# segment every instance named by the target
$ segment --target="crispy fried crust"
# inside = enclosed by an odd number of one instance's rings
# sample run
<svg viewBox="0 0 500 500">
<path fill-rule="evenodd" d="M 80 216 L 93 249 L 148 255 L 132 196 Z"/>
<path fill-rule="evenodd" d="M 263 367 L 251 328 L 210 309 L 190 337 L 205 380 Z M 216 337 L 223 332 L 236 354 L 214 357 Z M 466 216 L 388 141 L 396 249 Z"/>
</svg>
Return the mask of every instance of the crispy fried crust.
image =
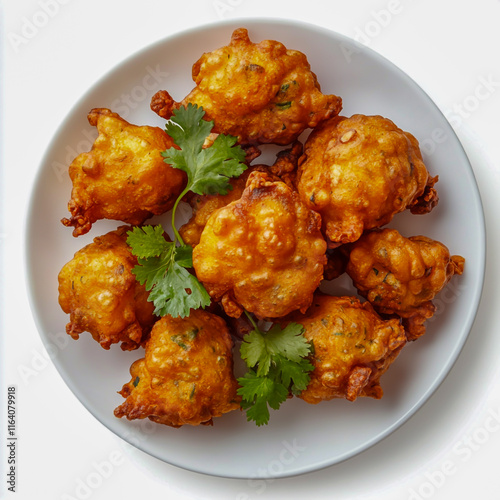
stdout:
<svg viewBox="0 0 500 500">
<path fill-rule="evenodd" d="M 202 310 L 193 310 L 189 317 L 183 319 L 166 316 L 160 319 L 154 326 L 145 348 L 145 357 L 134 362 L 130 369 L 131 381 L 124 385 L 120 393 L 127 400 L 113 412 L 118 419 L 124 416 L 129 420 L 148 418 L 155 422 L 173 427 L 179 427 L 183 425 L 212 425 L 212 418 L 239 408 L 239 397 L 236 392 L 238 385 L 233 374 L 232 341 L 225 323 L 221 318 Z"/>
<path fill-rule="evenodd" d="M 298 190 L 308 207 L 322 214 L 323 229 L 329 240 L 329 246 L 333 248 L 341 244 L 356 241 L 365 230 L 385 225 L 399 212 L 411 206 L 416 214 L 428 212 L 437 202 L 437 194 L 433 186 L 437 179 L 429 177 L 420 152 L 417 140 L 410 134 L 398 128 L 391 120 L 378 116 L 367 116 L 357 114 L 350 118 L 336 117 L 319 125 L 310 135 L 304 146 L 304 154 L 299 161 Z"/>
<path fill-rule="evenodd" d="M 196 273 L 214 299 L 221 300 L 226 313 L 234 317 L 240 317 L 243 308 L 261 318 L 281 317 L 297 309 L 305 311 L 310 304 L 314 291 L 321 280 L 326 259 L 326 243 L 321 235 L 319 216 L 306 208 L 297 195 L 283 182 L 269 174 L 257 171 L 251 173 L 241 198 L 214 212 L 209 219 L 201 236 L 200 242 L 193 250 L 193 262 Z"/>
<path fill-rule="evenodd" d="M 70 315 L 70 321 L 66 327 L 67 333 L 76 340 L 83 331 L 89 331 L 93 337 L 104 349 L 109 349 L 111 344 L 121 342 L 122 350 L 132 350 L 139 347 L 149 332 L 155 320 L 153 303 L 147 301 L 148 295 L 143 286 L 138 283 L 131 269 L 138 263 L 126 243 L 126 233 L 132 227 L 122 226 L 116 230 L 95 238 L 93 242 L 77 252 L 72 260 L 63 267 L 59 274 L 59 303 L 64 312 Z"/>
<path fill-rule="evenodd" d="M 303 325 L 305 329 L 304 335 L 313 345 L 313 353 L 309 358 L 314 367 L 307 390 L 302 391 L 299 397 L 308 403 L 314 404 L 335 398 L 343 398 L 353 401 L 362 395 L 378 399 L 384 395 L 378 380 L 396 358 L 406 342 L 405 331 L 397 319 L 382 320 L 368 302 L 362 303 L 356 297 L 335 297 L 316 293 L 312 304 L 305 314 L 294 313 L 288 319 Z"/>
<path fill-rule="evenodd" d="M 191 206 L 193 210 L 192 216 L 189 221 L 180 228 L 179 232 L 184 242 L 194 247 L 199 243 L 202 232 L 211 214 L 216 210 L 223 207 L 240 198 L 245 188 L 248 177 L 252 171 L 257 170 L 263 172 L 269 171 L 291 186 L 293 185 L 297 166 L 298 159 L 302 152 L 302 144 L 296 141 L 291 148 L 279 152 L 273 165 L 269 167 L 265 165 L 257 165 L 250 167 L 241 175 L 237 178 L 229 179 L 232 189 L 225 195 L 218 194 L 214 195 L 199 195 L 195 193 L 189 193 L 185 199 Z"/>
<path fill-rule="evenodd" d="M 113 219 L 136 225 L 140 224 L 153 215 L 161 214 L 169 210 L 187 182 L 185 173 L 164 163 L 161 152 L 173 146 L 173 140 L 159 127 L 137 126 L 130 124 L 108 109 L 93 109 L 88 116 L 89 123 L 97 128 L 99 134 L 90 152 L 79 154 L 69 166 L 69 174 L 73 184 L 71 199 L 68 206 L 72 218 L 61 219 L 65 226 L 74 227 L 73 235 L 77 236 L 87 233 L 91 228 L 93 223 L 100 219 Z"/>
<path fill-rule="evenodd" d="M 215 132 L 233 135 L 243 144 L 257 144 L 272 143 L 282 145 L 290 144 L 308 127 L 315 127 L 318 123 L 339 113 L 342 105 L 341 99 L 334 95 L 322 95 L 316 76 L 312 71 L 305 55 L 297 50 L 288 50 L 281 42 L 265 40 L 257 44 L 250 42 L 247 29 L 239 28 L 233 32 L 229 45 L 205 54 L 193 65 L 192 75 L 196 86 L 180 103 L 175 103 L 167 91 L 161 90 L 152 98 L 151 109 L 168 120 L 175 108 L 189 103 L 201 105 L 206 112 L 206 119 L 215 121 Z"/>
<path fill-rule="evenodd" d="M 447 247 L 439 242 L 423 236 L 404 237 L 395 229 L 375 230 L 365 234 L 352 246 L 346 271 L 351 277 L 360 294 L 367 298 L 377 311 L 386 314 L 395 314 L 403 318 L 409 340 L 414 340 L 425 333 L 424 321 L 434 315 L 435 309 L 432 300 L 435 296 L 449 281 L 454 274 L 463 274 L 465 258 L 457 255 L 451 256 Z"/>
</svg>

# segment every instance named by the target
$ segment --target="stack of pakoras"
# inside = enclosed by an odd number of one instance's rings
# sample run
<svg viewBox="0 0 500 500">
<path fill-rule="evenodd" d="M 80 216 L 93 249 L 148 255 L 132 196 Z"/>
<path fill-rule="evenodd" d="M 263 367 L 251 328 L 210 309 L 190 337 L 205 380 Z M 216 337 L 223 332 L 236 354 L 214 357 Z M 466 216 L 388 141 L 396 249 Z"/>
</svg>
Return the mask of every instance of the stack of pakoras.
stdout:
<svg viewBox="0 0 500 500">
<path fill-rule="evenodd" d="M 145 418 L 174 427 L 212 423 L 212 418 L 239 407 L 233 366 L 231 337 L 223 315 L 233 326 L 245 309 L 259 319 L 284 323 L 293 321 L 304 325 L 306 338 L 315 346 L 309 360 L 314 366 L 310 384 L 300 397 L 310 403 L 341 397 L 353 401 L 359 396 L 382 397 L 379 380 L 406 343 L 425 333 L 424 321 L 434 313 L 433 298 L 455 274 L 463 273 L 464 258 L 450 255 L 446 246 L 423 236 L 405 238 L 393 229 L 380 229 L 406 208 L 415 214 L 427 214 L 437 203 L 436 181 L 426 170 L 416 139 L 383 116 L 339 116 L 343 102 L 339 96 L 323 94 L 305 55 L 271 39 L 252 44 L 244 28 L 234 31 L 229 45 L 202 55 L 193 67 L 194 89 L 178 103 L 163 89 L 152 96 L 151 109 L 167 120 L 178 107 L 191 103 L 204 107 L 206 120 L 214 120 L 214 132 L 233 135 L 248 151 L 248 165 L 258 154 L 257 146 L 269 143 L 291 147 L 279 153 L 274 165 L 251 165 L 241 177 L 230 181 L 234 189 L 226 195 L 186 195 L 194 215 L 180 230 L 184 241 L 194 247 L 193 262 L 195 273 L 219 307 L 212 312 L 195 311 L 187 318 L 155 318 L 146 293 L 130 272 L 136 262 L 125 242 L 126 227 L 97 238 L 65 265 L 59 276 L 60 305 L 71 317 L 66 331 L 75 338 L 86 330 L 105 348 L 120 341 L 124 350 L 145 346 L 145 357 L 131 365 L 131 379 L 120 392 L 127 400 L 114 412 L 118 417 Z M 186 184 L 185 174 L 165 164 L 160 153 L 173 145 L 172 139 L 160 128 L 132 125 L 108 109 L 91 110 L 89 120 L 99 133 L 92 150 L 75 158 L 69 169 L 74 189 L 68 206 L 72 217 L 62 222 L 74 228 L 74 237 L 86 233 L 97 220 L 107 218 L 141 226 L 149 217 L 169 211 Z M 356 297 L 334 297 L 318 292 L 319 283 L 346 270 L 365 302 Z M 313 128 L 303 147 L 298 138 L 307 129 Z"/>
</svg>

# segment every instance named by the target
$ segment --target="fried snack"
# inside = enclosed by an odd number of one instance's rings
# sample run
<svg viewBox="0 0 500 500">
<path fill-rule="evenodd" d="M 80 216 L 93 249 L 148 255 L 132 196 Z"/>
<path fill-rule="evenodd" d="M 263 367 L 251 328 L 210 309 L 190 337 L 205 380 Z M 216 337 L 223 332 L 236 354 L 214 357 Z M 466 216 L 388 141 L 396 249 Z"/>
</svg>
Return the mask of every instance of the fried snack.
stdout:
<svg viewBox="0 0 500 500">
<path fill-rule="evenodd" d="M 138 348 L 148 335 L 156 318 L 153 314 L 154 308 L 153 304 L 147 301 L 148 294 L 143 286 L 139 284 L 131 269 L 138 263 L 126 243 L 127 232 L 132 227 L 122 226 L 116 230 L 95 238 L 93 242 L 76 252 L 73 259 L 66 264 L 59 273 L 59 303 L 64 312 L 70 315 L 70 321 L 66 327 L 66 332 L 76 340 L 82 332 L 88 331 L 97 342 L 105 349 L 109 349 L 111 344 L 120 343 L 123 350 L 132 350 Z"/>
<path fill-rule="evenodd" d="M 134 362 L 130 369 L 131 379 L 129 383 L 125 384 L 120 393 L 127 400 L 114 411 L 115 416 L 119 418 L 126 416 L 128 420 L 148 418 L 152 421 L 174 427 L 185 425 L 212 425 L 212 419 L 239 407 L 238 385 L 233 374 L 232 341 L 225 323 L 221 318 L 199 309 L 192 310 L 190 316 L 183 319 L 179 317 L 164 316 L 155 324 L 145 348 L 145 357 Z"/>
<path fill-rule="evenodd" d="M 382 320 L 368 302 L 362 303 L 355 297 L 335 297 L 316 293 L 311 306 L 304 315 L 295 313 L 290 316 L 290 320 L 302 324 L 305 329 L 304 336 L 315 346 L 310 360 L 314 367 L 307 389 L 301 392 L 299 397 L 308 403 L 314 404 L 335 398 L 344 398 L 353 402 L 357 397 L 364 396 L 380 399 L 384 393 L 378 380 L 396 358 L 406 342 L 405 332 L 398 319 Z"/>
<path fill-rule="evenodd" d="M 278 152 L 275 163 L 270 167 L 263 165 L 258 165 L 248 168 L 240 177 L 236 178 L 230 179 L 232 190 L 225 195 L 199 195 L 195 193 L 189 193 L 186 200 L 191 206 L 193 210 L 192 216 L 190 220 L 180 228 L 179 232 L 185 243 L 194 247 L 199 243 L 202 232 L 211 214 L 216 210 L 223 207 L 240 198 L 245 188 L 248 177 L 252 171 L 256 170 L 263 171 L 269 171 L 278 177 L 292 187 L 298 160 L 302 152 L 302 144 L 296 140 L 292 148 Z"/>
<path fill-rule="evenodd" d="M 73 184 L 71 199 L 68 206 L 72 218 L 61 219 L 64 226 L 74 227 L 73 236 L 77 236 L 87 233 L 91 228 L 93 223 L 100 219 L 109 219 L 118 220 L 135 225 L 142 223 L 151 216 L 162 214 L 170 209 L 186 185 L 186 174 L 182 171 L 171 167 L 164 162 L 160 152 L 174 146 L 173 140 L 160 127 L 138 126 L 130 124 L 108 109 L 93 109 L 88 116 L 89 123 L 97 128 L 99 134 L 90 152 L 82 153 L 74 159 L 69 168 L 69 174 Z"/>
<path fill-rule="evenodd" d="M 308 127 L 314 127 L 320 122 L 339 113 L 343 104 L 340 97 L 322 94 L 316 76 L 311 70 L 305 54 L 295 50 L 289 50 L 280 42 L 268 40 L 256 44 L 251 42 L 246 29 L 240 28 L 234 31 L 229 45 L 205 54 L 192 66 L 192 77 L 197 86 L 180 102 L 176 104 L 167 91 L 162 90 L 153 96 L 151 103 L 152 110 L 162 117 L 169 119 L 174 109 L 189 103 L 201 105 L 206 113 L 206 119 L 215 121 L 214 132 L 234 135 L 243 144 L 257 144 L 272 143 L 282 145 L 290 144 Z"/>
<path fill-rule="evenodd" d="M 423 236 L 404 237 L 395 229 L 375 230 L 364 235 L 352 246 L 346 271 L 353 280 L 354 285 L 362 296 L 366 297 L 378 312 L 385 314 L 395 314 L 403 319 L 403 323 L 409 340 L 414 340 L 425 333 L 425 320 L 431 317 L 436 309 L 432 301 L 435 296 L 449 281 L 454 274 L 462 275 L 465 259 L 457 255 L 451 256 L 447 247 L 439 242 Z"/>
<path fill-rule="evenodd" d="M 309 307 L 315 290 L 321 281 L 326 260 L 326 244 L 320 232 L 320 217 L 314 212 L 308 210 L 291 188 L 271 174 L 256 171 L 251 173 L 241 198 L 214 212 L 210 217 L 204 229 L 199 244 L 193 249 L 193 262 L 196 274 L 214 300 L 221 300 L 225 311 L 229 316 L 238 317 L 242 314 L 243 308 L 261 318 L 274 318 L 283 316 L 297 309 L 304 311 Z"/>
<path fill-rule="evenodd" d="M 324 232 L 329 240 L 329 246 L 333 248 L 341 244 L 356 241 L 365 230 L 385 225 L 398 213 L 408 208 L 414 213 L 428 213 L 438 201 L 437 193 L 433 187 L 438 177 L 430 177 L 423 162 L 417 140 L 410 134 L 401 130 L 389 119 L 378 116 L 357 115 L 349 118 L 337 117 L 321 124 L 312 132 L 305 144 L 304 154 L 299 161 L 298 190 L 307 206 L 321 214 Z"/>
</svg>

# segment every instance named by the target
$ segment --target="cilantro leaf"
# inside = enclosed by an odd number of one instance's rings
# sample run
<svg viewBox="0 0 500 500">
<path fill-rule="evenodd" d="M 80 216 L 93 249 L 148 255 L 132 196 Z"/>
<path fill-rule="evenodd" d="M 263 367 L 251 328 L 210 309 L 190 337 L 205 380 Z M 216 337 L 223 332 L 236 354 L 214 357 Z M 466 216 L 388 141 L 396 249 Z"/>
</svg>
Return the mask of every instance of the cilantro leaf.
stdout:
<svg viewBox="0 0 500 500">
<path fill-rule="evenodd" d="M 226 194 L 232 188 L 228 178 L 240 176 L 247 167 L 243 162 L 245 158 L 245 153 L 241 147 L 236 145 L 237 138 L 229 135 L 219 134 L 211 146 L 203 149 L 203 144 L 213 128 L 213 122 L 203 120 L 204 113 L 203 108 L 190 104 L 186 107 L 180 107 L 166 126 L 166 130 L 180 149 L 170 148 L 162 153 L 165 162 L 169 163 L 172 167 L 180 169 L 186 172 L 188 176 L 188 182 L 184 192 L 192 191 L 200 195 L 207 194 Z"/>
<path fill-rule="evenodd" d="M 179 317 L 183 318 L 190 315 L 190 310 L 208 306 L 210 303 L 210 296 L 200 282 L 184 268 L 180 266 L 177 262 L 172 261 L 163 279 L 157 281 L 151 290 L 149 298 L 155 305 L 155 314 L 161 316 L 169 315 L 173 317 Z"/>
<path fill-rule="evenodd" d="M 267 424 L 269 419 L 269 412 L 268 405 L 275 410 L 283 403 L 290 392 L 297 395 L 306 388 L 310 380 L 310 373 L 314 368 L 307 358 L 311 350 L 311 346 L 303 335 L 305 327 L 296 323 L 289 323 L 284 329 L 278 324 L 273 325 L 266 333 L 261 332 L 249 315 L 250 320 L 255 328 L 244 337 L 240 349 L 241 356 L 250 370 L 242 377 L 238 378 L 238 382 L 241 386 L 237 393 L 242 396 L 242 408 L 247 410 L 247 419 L 255 421 L 257 425 Z"/>
<path fill-rule="evenodd" d="M 268 373 L 271 364 L 271 360 L 280 355 L 284 358 L 296 362 L 300 362 L 303 357 L 308 355 L 310 350 L 310 345 L 302 334 L 304 330 L 302 325 L 295 323 L 291 323 L 283 330 L 279 324 L 275 324 L 268 332 L 264 333 L 254 330 L 245 336 L 240 349 L 241 355 L 249 367 L 253 367 L 258 364 L 257 375 L 265 375 Z"/>
<path fill-rule="evenodd" d="M 265 338 L 261 333 L 255 330 L 253 330 L 246 335 L 245 335 L 242 343 L 240 347 L 240 352 L 242 359 L 246 362 L 247 366 L 251 368 L 258 365 L 258 375 L 265 375 L 268 373 L 271 361 L 270 355 L 267 349 Z"/>
<path fill-rule="evenodd" d="M 201 150 L 197 158 L 197 170 L 192 174 L 191 181 L 190 190 L 198 194 L 219 194 L 226 195 L 232 188 L 229 179 L 241 175 L 247 167 L 244 163 L 240 163 L 245 159 L 245 152 L 239 147 L 232 147 L 235 145 L 237 138 L 225 135 L 219 135 L 216 139 L 211 147 Z"/>
<path fill-rule="evenodd" d="M 170 252 L 158 257 L 152 257 L 145 259 L 138 259 L 138 264 L 132 269 L 132 273 L 136 276 L 137 281 L 143 285 L 145 285 L 147 291 L 151 290 L 156 284 L 162 280 L 165 276 L 171 261 L 171 254 L 174 249 L 172 244 Z"/>
<path fill-rule="evenodd" d="M 127 243 L 133 250 L 134 255 L 140 258 L 145 258 L 159 256 L 172 244 L 164 238 L 164 231 L 161 225 L 154 226 L 148 225 L 150 226 L 134 227 L 133 230 L 127 232 Z"/>
<path fill-rule="evenodd" d="M 192 247 L 184 245 L 175 247 L 175 242 L 167 242 L 163 236 L 164 232 L 162 226 L 154 226 L 137 227 L 128 233 L 127 242 L 131 248 L 132 253 L 138 257 L 138 264 L 132 270 L 138 280 L 149 292 L 148 300 L 153 302 L 155 306 L 155 314 L 161 316 L 169 314 L 175 317 L 187 317 L 192 309 L 209 306 L 210 302 L 210 296 L 198 279 L 186 270 L 192 266 Z"/>
<path fill-rule="evenodd" d="M 192 268 L 193 266 L 192 258 L 193 248 L 187 245 L 183 245 L 176 248 L 175 255 L 175 262 L 182 267 L 187 268 Z"/>
<path fill-rule="evenodd" d="M 259 377 L 252 369 L 243 377 L 238 379 L 240 386 L 236 392 L 243 398 L 242 407 L 247 410 L 247 421 L 254 420 L 258 426 L 268 423 L 270 416 L 268 405 L 275 410 L 279 409 L 280 405 L 287 399 L 288 391 L 282 384 L 275 382 L 272 378 L 264 377 Z"/>
<path fill-rule="evenodd" d="M 166 132 L 181 149 L 186 156 L 196 156 L 201 150 L 205 140 L 212 130 L 214 123 L 203 120 L 205 113 L 202 107 L 188 103 L 187 107 L 182 106 L 178 109 L 174 110 L 172 119 L 166 125 Z"/>
<path fill-rule="evenodd" d="M 300 394 L 301 391 L 306 389 L 310 379 L 309 372 L 314 369 L 313 365 L 306 359 L 302 359 L 298 362 L 294 362 L 287 359 L 280 355 L 276 355 L 274 359 L 276 370 L 279 374 L 279 376 L 284 386 L 290 387 L 293 394 Z"/>
<path fill-rule="evenodd" d="M 279 354 L 288 359 L 297 362 L 301 361 L 301 358 L 308 355 L 310 350 L 310 345 L 305 337 L 303 336 L 304 328 L 301 324 L 295 323 L 289 323 L 283 330 L 279 324 L 273 325 L 271 329 L 265 334 L 265 339 L 268 350 L 275 355 Z"/>
</svg>

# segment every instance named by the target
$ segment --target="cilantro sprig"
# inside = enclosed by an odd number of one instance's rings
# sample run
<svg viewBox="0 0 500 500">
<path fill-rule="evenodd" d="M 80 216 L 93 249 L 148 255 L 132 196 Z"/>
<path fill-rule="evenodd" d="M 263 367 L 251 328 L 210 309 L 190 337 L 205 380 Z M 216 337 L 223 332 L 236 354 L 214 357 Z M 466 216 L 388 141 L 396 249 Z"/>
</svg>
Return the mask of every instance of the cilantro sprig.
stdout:
<svg viewBox="0 0 500 500">
<path fill-rule="evenodd" d="M 154 303 L 156 315 L 163 316 L 184 317 L 189 316 L 190 310 L 208 306 L 210 302 L 210 296 L 196 276 L 188 271 L 192 266 L 192 248 L 185 244 L 175 225 L 176 210 L 183 197 L 190 191 L 200 194 L 226 194 L 232 188 L 229 179 L 240 175 L 247 167 L 243 162 L 246 154 L 241 147 L 235 145 L 237 138 L 223 134 L 219 134 L 211 146 L 202 148 L 214 125 L 212 121 L 205 121 L 203 108 L 189 103 L 187 107 L 180 107 L 166 125 L 166 131 L 180 149 L 172 147 L 161 153 L 165 162 L 186 172 L 188 179 L 186 186 L 175 201 L 171 215 L 174 240 L 170 242 L 164 236 L 162 225 L 137 227 L 128 232 L 127 242 L 133 253 L 138 259 L 138 265 L 134 267 L 133 272 L 138 280 L 150 293 L 148 299 Z"/>
<path fill-rule="evenodd" d="M 242 398 L 241 406 L 246 412 L 248 421 L 253 420 L 259 426 L 268 423 L 270 416 L 269 407 L 275 410 L 279 409 L 290 393 L 297 395 L 306 388 L 310 380 L 310 373 L 314 368 L 307 358 L 311 350 L 311 346 L 303 335 L 304 329 L 302 325 L 295 323 L 289 323 L 283 330 L 279 324 L 275 324 L 266 332 L 261 331 L 248 313 L 246 313 L 255 329 L 244 336 L 240 349 L 241 358 L 246 362 L 249 371 L 242 377 L 238 378 L 239 388 L 238 393 Z"/>
<path fill-rule="evenodd" d="M 161 225 L 138 227 L 128 232 L 127 242 L 131 247 L 133 252 L 138 258 L 138 264 L 132 270 L 138 280 L 150 292 L 148 300 L 153 302 L 155 306 L 154 313 L 159 316 L 170 315 L 174 317 L 185 317 L 190 314 L 190 310 L 208 306 L 210 302 L 210 296 L 198 279 L 187 270 L 192 267 L 192 247 L 185 245 L 177 246 L 175 241 L 171 242 L 166 240 L 163 235 L 164 231 Z"/>
</svg>

